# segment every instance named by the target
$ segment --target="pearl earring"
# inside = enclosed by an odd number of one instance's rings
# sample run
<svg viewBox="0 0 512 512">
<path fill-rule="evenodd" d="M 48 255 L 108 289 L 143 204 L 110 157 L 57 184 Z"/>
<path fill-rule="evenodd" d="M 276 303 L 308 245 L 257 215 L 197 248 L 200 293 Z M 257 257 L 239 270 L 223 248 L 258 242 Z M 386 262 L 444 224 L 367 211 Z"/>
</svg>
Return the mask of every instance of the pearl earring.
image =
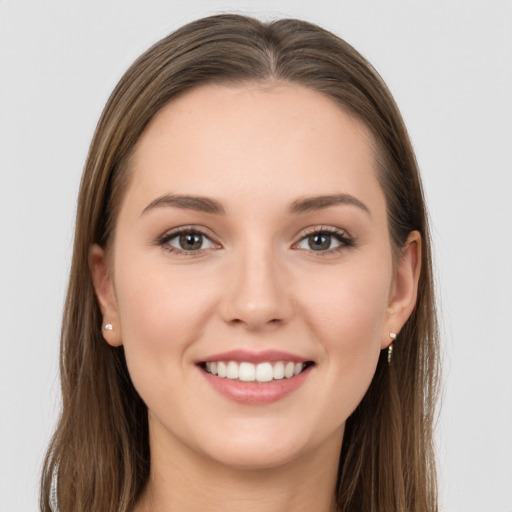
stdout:
<svg viewBox="0 0 512 512">
<path fill-rule="evenodd" d="M 114 328 L 112 324 L 110 323 L 109 323 L 105 325 L 104 328 L 105 331 L 112 331 Z"/>
<path fill-rule="evenodd" d="M 397 335 L 395 333 L 391 332 L 388 334 L 392 341 L 388 348 L 388 354 L 387 358 L 388 364 L 389 366 L 391 363 L 392 356 L 393 350 L 393 343 L 396 339 Z"/>
</svg>

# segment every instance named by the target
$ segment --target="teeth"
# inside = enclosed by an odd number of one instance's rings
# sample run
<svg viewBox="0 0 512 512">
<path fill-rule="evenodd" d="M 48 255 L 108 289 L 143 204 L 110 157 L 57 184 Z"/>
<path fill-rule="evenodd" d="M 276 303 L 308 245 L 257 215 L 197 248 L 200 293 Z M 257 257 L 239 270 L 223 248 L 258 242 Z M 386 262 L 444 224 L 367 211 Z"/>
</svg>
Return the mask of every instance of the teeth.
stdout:
<svg viewBox="0 0 512 512">
<path fill-rule="evenodd" d="M 239 365 L 235 362 L 234 361 L 230 361 L 227 366 L 227 372 L 226 377 L 229 379 L 238 379 L 239 377 Z"/>
<path fill-rule="evenodd" d="M 225 363 L 221 362 L 218 362 L 217 365 L 217 373 L 218 377 L 226 377 L 227 374 L 226 367 Z"/>
<path fill-rule="evenodd" d="M 209 362 L 205 363 L 205 368 L 207 372 L 222 378 L 234 380 L 238 379 L 245 382 L 268 382 L 285 378 L 290 378 L 301 373 L 305 367 L 305 363 L 284 362 L 280 361 L 275 363 L 266 362 L 255 365 L 254 363 L 244 362 L 238 363 L 234 361 L 224 362 Z"/>
<path fill-rule="evenodd" d="M 242 381 L 251 382 L 255 380 L 256 378 L 256 370 L 255 365 L 250 363 L 245 362 L 241 362 L 239 368 L 239 379 Z"/>
<path fill-rule="evenodd" d="M 283 379 L 285 375 L 285 368 L 283 362 L 279 362 L 274 365 L 273 370 L 273 378 L 276 379 Z"/>
<path fill-rule="evenodd" d="M 285 367 L 284 374 L 285 377 L 287 378 L 291 378 L 294 374 L 294 368 L 295 366 L 293 362 L 288 362 Z"/>
<path fill-rule="evenodd" d="M 273 378 L 273 369 L 271 364 L 267 362 L 268 363 L 261 363 L 257 365 L 256 370 L 256 380 L 259 382 L 269 382 L 274 379 Z"/>
</svg>

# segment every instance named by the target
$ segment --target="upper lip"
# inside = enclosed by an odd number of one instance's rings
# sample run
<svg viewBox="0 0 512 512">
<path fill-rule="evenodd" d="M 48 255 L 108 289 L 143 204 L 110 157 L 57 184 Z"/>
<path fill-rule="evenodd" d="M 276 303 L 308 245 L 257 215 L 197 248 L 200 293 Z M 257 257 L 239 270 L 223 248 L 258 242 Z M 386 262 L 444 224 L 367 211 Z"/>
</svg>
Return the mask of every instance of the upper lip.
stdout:
<svg viewBox="0 0 512 512">
<path fill-rule="evenodd" d="M 282 361 L 299 363 L 300 362 L 304 363 L 312 360 L 297 355 L 283 351 L 271 350 L 267 350 L 255 352 L 242 349 L 237 349 L 220 353 L 214 354 L 196 362 L 199 363 L 224 361 L 247 362 L 255 364 L 266 362 L 275 362 Z"/>
</svg>

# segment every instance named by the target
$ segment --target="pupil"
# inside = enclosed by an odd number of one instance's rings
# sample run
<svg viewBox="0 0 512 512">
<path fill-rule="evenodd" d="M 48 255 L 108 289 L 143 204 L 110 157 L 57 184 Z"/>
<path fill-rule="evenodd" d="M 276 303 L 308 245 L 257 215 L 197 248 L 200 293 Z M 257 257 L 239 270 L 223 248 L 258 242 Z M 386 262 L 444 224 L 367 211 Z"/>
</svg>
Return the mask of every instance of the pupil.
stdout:
<svg viewBox="0 0 512 512">
<path fill-rule="evenodd" d="M 183 249 L 187 250 L 191 250 L 200 249 L 202 244 L 202 235 L 196 234 L 182 234 L 180 237 L 180 244 Z"/>
<path fill-rule="evenodd" d="M 312 249 L 317 251 L 322 250 L 329 249 L 331 242 L 330 236 L 325 235 L 321 234 L 316 234 L 309 237 L 309 242 Z"/>
</svg>

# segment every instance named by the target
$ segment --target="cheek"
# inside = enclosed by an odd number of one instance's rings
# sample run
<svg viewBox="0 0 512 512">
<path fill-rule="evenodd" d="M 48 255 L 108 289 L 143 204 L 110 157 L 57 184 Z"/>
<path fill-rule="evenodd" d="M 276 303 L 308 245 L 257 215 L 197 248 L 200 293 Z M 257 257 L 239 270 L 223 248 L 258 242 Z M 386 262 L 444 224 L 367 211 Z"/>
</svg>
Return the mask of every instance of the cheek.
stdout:
<svg viewBox="0 0 512 512">
<path fill-rule="evenodd" d="M 331 342 L 335 342 L 335 346 L 359 346 L 364 339 L 366 345 L 377 337 L 380 341 L 383 323 L 387 309 L 391 282 L 391 262 L 386 261 L 367 265 L 348 265 L 335 272 L 321 274 L 317 272 L 313 287 L 310 282 L 304 283 L 297 295 L 304 298 L 302 303 L 303 309 L 301 313 L 321 333 L 321 337 Z"/>
<path fill-rule="evenodd" d="M 382 262 L 368 267 L 346 268 L 335 277 L 323 280 L 317 276 L 316 288 L 326 290 L 322 293 L 309 294 L 308 300 L 303 301 L 301 315 L 306 319 L 305 326 L 311 330 L 310 335 L 320 345 L 323 358 L 320 362 L 326 364 L 329 381 L 334 391 L 331 396 L 333 410 L 343 408 L 342 415 L 345 417 L 353 411 L 364 395 L 374 375 L 381 348 L 381 344 L 388 302 L 391 279 L 391 262 Z M 302 297 L 308 297 L 303 292 Z"/>
<path fill-rule="evenodd" d="M 150 260 L 141 258 L 138 262 L 132 253 L 132 257 L 124 259 L 120 258 L 117 267 L 120 271 L 116 275 L 116 292 L 122 332 L 122 339 L 129 369 L 136 388 L 140 381 L 153 380 L 159 375 L 176 375 L 182 365 L 191 362 L 186 358 L 187 350 L 199 337 L 204 326 L 204 319 L 209 315 L 210 293 L 209 288 L 205 286 L 199 287 L 197 280 L 186 280 L 187 273 L 179 269 L 173 272 L 164 264 L 155 264 Z"/>
</svg>

